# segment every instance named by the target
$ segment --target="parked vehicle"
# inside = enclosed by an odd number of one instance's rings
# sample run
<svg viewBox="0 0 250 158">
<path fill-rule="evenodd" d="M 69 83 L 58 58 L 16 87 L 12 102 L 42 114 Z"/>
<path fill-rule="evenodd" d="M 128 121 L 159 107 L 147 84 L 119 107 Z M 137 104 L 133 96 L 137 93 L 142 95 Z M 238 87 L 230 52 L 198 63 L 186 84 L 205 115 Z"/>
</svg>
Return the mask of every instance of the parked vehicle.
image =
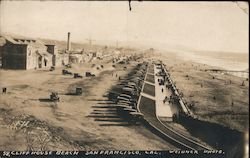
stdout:
<svg viewBox="0 0 250 158">
<path fill-rule="evenodd" d="M 86 72 L 85 75 L 87 77 L 94 77 L 96 75 L 91 73 L 92 72 Z"/>
<path fill-rule="evenodd" d="M 74 78 L 82 78 L 84 76 L 79 75 L 81 74 L 75 73 L 74 74 Z"/>
<path fill-rule="evenodd" d="M 53 67 L 52 65 L 50 68 L 50 71 L 54 71 L 55 69 L 54 65 Z"/>
<path fill-rule="evenodd" d="M 70 71 L 63 69 L 62 72 L 63 75 L 72 75 L 72 73 Z"/>
<path fill-rule="evenodd" d="M 50 100 L 53 101 L 59 101 L 60 99 L 57 92 L 52 92 L 50 96 Z"/>
<path fill-rule="evenodd" d="M 81 95 L 82 93 L 82 88 L 78 87 L 76 89 L 76 95 Z"/>
<path fill-rule="evenodd" d="M 72 67 L 71 64 L 68 64 L 64 66 L 67 68 L 71 68 Z"/>
<path fill-rule="evenodd" d="M 131 99 L 131 96 L 126 94 L 123 94 L 123 93 L 118 96 L 120 97 L 124 97 L 130 99 Z"/>
</svg>

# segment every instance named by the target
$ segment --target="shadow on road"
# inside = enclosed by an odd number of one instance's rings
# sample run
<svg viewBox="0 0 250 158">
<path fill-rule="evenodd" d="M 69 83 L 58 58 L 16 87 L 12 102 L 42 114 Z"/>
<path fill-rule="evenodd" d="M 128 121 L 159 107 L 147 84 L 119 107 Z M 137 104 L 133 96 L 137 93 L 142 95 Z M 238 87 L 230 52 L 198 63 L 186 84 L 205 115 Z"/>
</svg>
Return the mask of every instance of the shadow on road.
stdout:
<svg viewBox="0 0 250 158">
<path fill-rule="evenodd" d="M 105 115 L 104 116 L 96 114 L 97 115 L 90 115 L 86 117 L 100 118 L 105 118 L 103 119 L 108 118 L 121 118 L 119 116 Z"/>
<path fill-rule="evenodd" d="M 54 101 L 48 98 L 40 98 L 39 101 L 42 102 L 54 102 Z"/>
<path fill-rule="evenodd" d="M 92 108 L 103 109 L 108 109 L 106 108 L 115 109 L 117 108 L 114 106 L 110 106 L 106 104 L 108 106 L 95 106 L 97 105 L 93 106 L 92 107 Z"/>
<path fill-rule="evenodd" d="M 88 101 L 110 101 L 107 99 L 88 99 Z"/>
<path fill-rule="evenodd" d="M 109 103 L 105 102 L 99 102 L 101 103 L 97 103 L 100 104 L 111 105 L 115 105 L 114 104 L 113 102 L 107 102 Z"/>
<path fill-rule="evenodd" d="M 79 96 L 79 94 L 71 92 L 64 94 L 65 95 L 78 96 Z"/>
<path fill-rule="evenodd" d="M 112 124 L 110 123 L 111 124 L 106 123 L 108 124 L 99 124 L 99 126 L 131 126 L 131 124 L 127 123 Z"/>
<path fill-rule="evenodd" d="M 113 119 L 107 118 L 103 119 L 102 117 L 102 119 L 98 118 L 95 118 L 95 121 L 108 122 L 128 122 L 122 119 L 115 119 L 111 118 Z"/>
<path fill-rule="evenodd" d="M 131 124 L 129 124 L 127 120 L 126 120 L 118 114 L 114 103 L 107 99 L 93 99 L 90 101 L 95 101 L 97 102 L 96 105 L 94 105 L 92 106 L 93 110 L 93 112 L 89 113 L 91 114 L 85 117 L 94 118 L 94 121 L 98 122 L 100 126 L 131 126 Z"/>
</svg>

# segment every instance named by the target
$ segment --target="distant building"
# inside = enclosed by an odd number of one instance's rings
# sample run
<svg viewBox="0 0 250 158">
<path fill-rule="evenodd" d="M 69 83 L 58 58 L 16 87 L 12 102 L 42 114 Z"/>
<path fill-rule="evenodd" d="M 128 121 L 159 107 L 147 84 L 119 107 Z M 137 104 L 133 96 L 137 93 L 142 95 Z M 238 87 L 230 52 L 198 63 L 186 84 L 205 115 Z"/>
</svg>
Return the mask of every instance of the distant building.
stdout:
<svg viewBox="0 0 250 158">
<path fill-rule="evenodd" d="M 6 42 L 2 49 L 2 67 L 8 69 L 28 69 L 41 68 L 48 67 L 52 66 L 52 57 L 53 55 L 48 52 L 48 47 L 45 46 L 41 41 L 32 39 L 24 39 L 8 37 L 5 37 L 6 41 Z M 49 50 L 51 49 L 50 47 Z"/>
<path fill-rule="evenodd" d="M 83 55 L 82 53 L 71 51 L 70 55 L 69 56 L 69 62 L 72 63 L 83 63 L 84 62 Z"/>
<path fill-rule="evenodd" d="M 103 53 L 101 51 L 97 51 L 96 54 L 97 59 L 102 59 L 103 57 Z"/>
<path fill-rule="evenodd" d="M 45 45 L 47 48 L 47 53 L 48 51 L 51 55 L 52 53 L 52 65 L 55 66 L 56 66 L 60 63 L 57 63 L 56 56 L 58 56 L 58 49 L 56 45 L 51 44 L 47 44 Z"/>
<path fill-rule="evenodd" d="M 121 52 L 119 50 L 115 50 L 113 53 L 116 55 L 119 55 Z"/>
<path fill-rule="evenodd" d="M 89 53 L 92 54 L 93 59 L 91 60 L 102 59 L 103 55 L 104 54 L 100 51 L 93 51 Z"/>
<path fill-rule="evenodd" d="M 55 44 L 51 44 L 50 42 L 50 44 L 46 43 L 45 45 L 47 48 L 47 53 L 48 51 L 51 55 L 52 53 L 52 65 L 56 67 L 63 66 L 63 65 L 67 65 L 69 62 L 69 54 L 65 52 L 67 51 L 61 51 L 59 52 L 58 48 Z"/>
<path fill-rule="evenodd" d="M 84 62 L 90 62 L 93 58 L 93 54 L 89 53 L 85 53 L 84 52 L 83 57 Z"/>
</svg>

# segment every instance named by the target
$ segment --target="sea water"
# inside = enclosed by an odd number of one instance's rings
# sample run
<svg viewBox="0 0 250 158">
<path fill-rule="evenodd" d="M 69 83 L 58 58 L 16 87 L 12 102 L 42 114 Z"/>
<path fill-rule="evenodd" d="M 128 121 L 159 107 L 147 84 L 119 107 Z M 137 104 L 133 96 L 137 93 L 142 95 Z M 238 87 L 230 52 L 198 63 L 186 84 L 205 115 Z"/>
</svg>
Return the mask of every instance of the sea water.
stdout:
<svg viewBox="0 0 250 158">
<path fill-rule="evenodd" d="M 249 70 L 248 62 L 239 61 L 235 60 L 229 60 L 226 58 L 216 58 L 212 56 L 204 55 L 191 52 L 186 52 L 182 51 L 184 52 L 179 52 L 178 51 L 177 56 L 184 60 L 189 61 L 197 62 L 198 63 L 205 64 L 216 67 L 226 70 L 237 71 L 246 71 L 244 72 L 228 72 L 231 74 L 235 76 L 241 77 L 248 78 L 249 73 L 248 69 Z M 225 55 L 227 55 L 226 52 Z M 230 55 L 229 53 L 228 55 Z"/>
</svg>

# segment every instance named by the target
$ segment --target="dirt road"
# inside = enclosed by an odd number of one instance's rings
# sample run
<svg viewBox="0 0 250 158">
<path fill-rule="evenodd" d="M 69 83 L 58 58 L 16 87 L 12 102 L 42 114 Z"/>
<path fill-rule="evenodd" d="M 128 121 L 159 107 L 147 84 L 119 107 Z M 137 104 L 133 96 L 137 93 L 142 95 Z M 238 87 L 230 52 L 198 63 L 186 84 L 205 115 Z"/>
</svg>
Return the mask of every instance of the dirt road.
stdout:
<svg viewBox="0 0 250 158">
<path fill-rule="evenodd" d="M 7 94 L 0 94 L 0 150 L 94 150 L 105 149 L 128 150 L 160 150 L 175 149 L 172 145 L 168 144 L 160 138 L 154 135 L 143 126 L 131 126 L 116 114 L 115 110 L 110 106 L 112 103 L 108 101 L 105 95 L 111 86 L 115 84 L 118 80 L 118 76 L 125 74 L 129 69 L 125 71 L 121 68 L 114 69 L 111 64 L 105 64 L 103 69 L 97 70 L 95 66 L 86 64 L 84 65 L 76 65 L 68 70 L 82 74 L 83 72 L 90 71 L 94 72 L 97 76 L 93 78 L 86 77 L 75 79 L 71 76 L 63 76 L 59 68 L 52 72 L 46 70 L 8 71 L 0 70 L 1 87 L 7 87 Z M 56 90 L 59 94 L 60 102 L 52 102 L 48 101 L 49 93 Z M 74 91 L 75 87 L 83 87 L 83 93 L 81 96 L 69 95 L 66 94 Z"/>
</svg>

